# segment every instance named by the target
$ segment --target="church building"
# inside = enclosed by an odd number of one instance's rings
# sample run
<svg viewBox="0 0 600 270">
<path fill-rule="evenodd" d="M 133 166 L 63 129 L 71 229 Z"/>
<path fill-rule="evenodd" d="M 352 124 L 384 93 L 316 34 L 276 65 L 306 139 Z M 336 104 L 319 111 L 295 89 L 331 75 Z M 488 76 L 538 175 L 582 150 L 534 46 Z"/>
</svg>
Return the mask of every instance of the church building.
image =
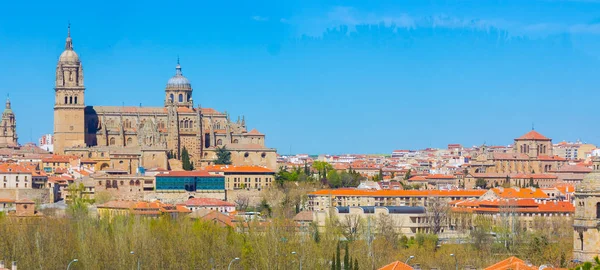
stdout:
<svg viewBox="0 0 600 270">
<path fill-rule="evenodd" d="M 600 256 L 600 165 L 600 157 L 594 157 L 593 160 L 592 172 L 586 175 L 581 183 L 576 186 L 574 197 L 575 214 L 573 224 L 574 239 L 573 254 L 573 259 L 581 261 L 593 261 L 595 256 Z"/>
<path fill-rule="evenodd" d="M 230 151 L 233 164 L 263 166 L 274 170 L 276 166 L 276 149 L 265 147 L 265 135 L 254 129 L 249 131 L 244 118 L 231 121 L 229 115 L 210 108 L 194 107 L 193 90 L 191 83 L 183 74 L 181 66 L 178 61 L 174 75 L 167 81 L 163 96 L 165 105 L 161 107 L 122 106 L 104 106 L 86 105 L 85 100 L 84 72 L 82 62 L 74 50 L 69 28 L 65 49 L 60 56 L 56 69 L 54 119 L 54 149 L 57 154 L 77 155 L 97 161 L 99 169 L 119 169 L 134 173 L 138 167 L 151 168 L 170 168 L 174 159 L 180 159 L 185 147 L 196 168 L 211 164 L 216 157 L 216 147 L 225 147 Z"/>
</svg>

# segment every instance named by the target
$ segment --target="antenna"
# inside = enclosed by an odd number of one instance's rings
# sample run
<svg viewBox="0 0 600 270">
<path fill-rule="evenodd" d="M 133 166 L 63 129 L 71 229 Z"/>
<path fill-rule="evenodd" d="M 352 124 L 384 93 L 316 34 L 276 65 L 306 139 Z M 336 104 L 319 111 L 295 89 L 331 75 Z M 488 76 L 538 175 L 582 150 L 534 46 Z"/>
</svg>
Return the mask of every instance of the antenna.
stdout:
<svg viewBox="0 0 600 270">
<path fill-rule="evenodd" d="M 535 130 L 534 122 L 532 122 L 532 130 Z"/>
</svg>

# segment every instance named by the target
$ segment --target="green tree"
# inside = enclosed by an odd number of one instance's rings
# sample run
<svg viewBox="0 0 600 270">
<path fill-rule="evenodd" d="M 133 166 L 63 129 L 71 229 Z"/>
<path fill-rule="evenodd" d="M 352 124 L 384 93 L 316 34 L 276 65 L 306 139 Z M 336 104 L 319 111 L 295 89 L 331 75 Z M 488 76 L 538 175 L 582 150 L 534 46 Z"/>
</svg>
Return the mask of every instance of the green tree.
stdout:
<svg viewBox="0 0 600 270">
<path fill-rule="evenodd" d="M 333 166 L 330 164 L 326 162 L 318 161 L 314 161 L 312 165 L 312 168 L 318 171 L 319 179 L 320 180 L 327 177 L 327 172 L 333 169 Z"/>
<path fill-rule="evenodd" d="M 231 152 L 226 149 L 226 146 L 222 146 L 224 147 L 217 147 L 216 149 L 216 153 L 217 157 L 214 161 L 214 164 L 219 165 L 228 165 L 232 164 L 231 157 Z"/>
<path fill-rule="evenodd" d="M 404 176 L 404 180 L 408 180 L 409 179 L 412 177 L 411 173 L 411 169 L 409 169 Z"/>
<path fill-rule="evenodd" d="M 186 147 L 183 147 L 181 156 L 182 166 L 184 170 L 188 171 L 193 170 L 193 166 L 191 162 L 190 161 L 188 150 L 187 151 Z"/>
<path fill-rule="evenodd" d="M 342 187 L 342 180 L 340 175 L 336 170 L 332 170 L 327 173 L 327 180 L 329 183 L 330 187 L 334 187 L 337 188 Z"/>
<path fill-rule="evenodd" d="M 350 263 L 349 262 L 349 247 L 348 249 L 349 243 L 346 243 L 345 247 L 344 262 L 344 270 L 350 270 L 349 267 Z"/>
<path fill-rule="evenodd" d="M 338 240 L 336 252 L 336 258 L 335 256 L 336 262 L 336 270 L 341 270 L 341 260 L 340 256 L 341 256 L 340 246 L 340 242 Z"/>
<path fill-rule="evenodd" d="M 67 210 L 70 215 L 74 217 L 79 218 L 87 216 L 88 212 L 88 205 L 94 202 L 93 200 L 89 198 L 85 193 L 84 195 L 85 188 L 83 183 L 73 183 L 68 186 L 67 189 L 69 195 L 68 200 L 68 206 Z"/>
<path fill-rule="evenodd" d="M 335 255 L 332 256 L 331 265 L 331 270 L 337 270 L 335 260 Z"/>
<path fill-rule="evenodd" d="M 475 186 L 479 188 L 484 189 L 487 187 L 487 182 L 486 180 L 482 178 L 478 178 L 476 181 Z"/>
</svg>

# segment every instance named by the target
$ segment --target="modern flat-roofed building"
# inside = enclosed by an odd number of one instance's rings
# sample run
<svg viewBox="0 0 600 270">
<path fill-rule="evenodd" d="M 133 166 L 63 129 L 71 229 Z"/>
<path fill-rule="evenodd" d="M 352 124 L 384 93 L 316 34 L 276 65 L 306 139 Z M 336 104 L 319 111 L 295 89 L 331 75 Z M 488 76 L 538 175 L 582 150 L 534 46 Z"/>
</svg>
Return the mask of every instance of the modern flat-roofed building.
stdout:
<svg viewBox="0 0 600 270">
<path fill-rule="evenodd" d="M 158 192 L 180 191 L 197 192 L 221 192 L 225 190 L 225 176 L 210 174 L 206 171 L 168 171 L 160 173 L 155 176 L 155 190 Z"/>
</svg>

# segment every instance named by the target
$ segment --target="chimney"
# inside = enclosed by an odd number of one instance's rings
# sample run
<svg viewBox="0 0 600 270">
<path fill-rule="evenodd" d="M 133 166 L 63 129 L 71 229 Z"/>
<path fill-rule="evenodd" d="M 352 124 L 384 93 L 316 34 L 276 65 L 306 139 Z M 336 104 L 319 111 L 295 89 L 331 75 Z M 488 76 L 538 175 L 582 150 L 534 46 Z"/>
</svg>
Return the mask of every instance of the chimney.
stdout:
<svg viewBox="0 0 600 270">
<path fill-rule="evenodd" d="M 17 262 L 15 261 L 12 262 L 12 266 L 11 270 L 17 270 Z"/>
</svg>

